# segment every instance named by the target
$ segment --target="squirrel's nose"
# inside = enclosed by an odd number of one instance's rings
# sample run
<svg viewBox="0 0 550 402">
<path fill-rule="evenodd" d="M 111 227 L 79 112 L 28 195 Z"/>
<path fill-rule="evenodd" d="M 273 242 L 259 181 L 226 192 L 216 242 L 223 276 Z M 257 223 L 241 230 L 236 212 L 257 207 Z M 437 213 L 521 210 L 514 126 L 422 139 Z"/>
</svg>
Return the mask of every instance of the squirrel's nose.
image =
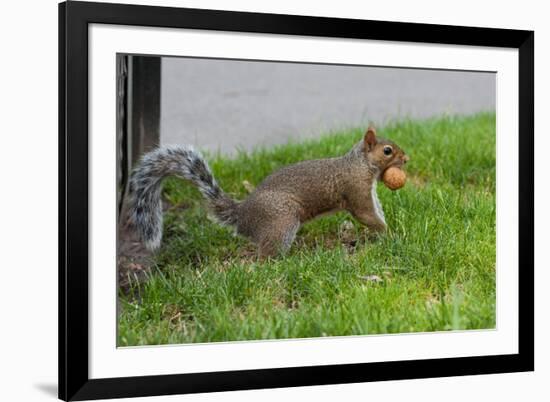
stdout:
<svg viewBox="0 0 550 402">
<path fill-rule="evenodd" d="M 404 163 L 407 163 L 409 160 L 410 159 L 408 155 L 404 155 L 403 160 Z"/>
</svg>

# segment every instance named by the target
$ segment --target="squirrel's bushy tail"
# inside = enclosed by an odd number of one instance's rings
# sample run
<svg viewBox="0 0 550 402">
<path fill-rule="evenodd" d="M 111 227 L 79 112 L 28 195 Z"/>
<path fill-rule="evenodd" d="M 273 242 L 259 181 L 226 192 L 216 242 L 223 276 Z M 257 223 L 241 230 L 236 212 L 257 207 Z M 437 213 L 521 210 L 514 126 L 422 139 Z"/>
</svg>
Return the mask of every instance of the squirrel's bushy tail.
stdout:
<svg viewBox="0 0 550 402">
<path fill-rule="evenodd" d="M 151 250 L 157 249 L 160 245 L 162 234 L 161 181 L 168 176 L 176 176 L 186 179 L 196 185 L 202 194 L 208 200 L 212 210 L 221 223 L 230 225 L 235 223 L 235 210 L 237 206 L 237 202 L 228 197 L 221 189 L 214 178 L 208 165 L 200 153 L 196 151 L 191 147 L 183 146 L 170 146 L 157 149 L 145 154 L 131 176 L 129 186 L 129 216 L 131 221 L 136 227 L 147 248 Z"/>
</svg>

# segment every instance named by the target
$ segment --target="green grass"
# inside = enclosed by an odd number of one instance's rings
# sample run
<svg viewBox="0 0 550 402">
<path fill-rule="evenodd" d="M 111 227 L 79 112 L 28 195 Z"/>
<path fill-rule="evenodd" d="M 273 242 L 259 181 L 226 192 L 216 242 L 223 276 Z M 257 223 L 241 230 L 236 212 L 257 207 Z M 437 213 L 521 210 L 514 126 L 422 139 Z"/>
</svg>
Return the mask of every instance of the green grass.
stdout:
<svg viewBox="0 0 550 402">
<path fill-rule="evenodd" d="M 148 281 L 135 287 L 129 294 L 121 294 L 118 346 L 348 335 L 495 328 L 495 114 L 480 114 L 465 117 L 449 117 L 420 121 L 409 120 L 392 123 L 378 130 L 380 134 L 397 142 L 412 158 L 406 169 L 409 179 L 404 189 L 394 192 L 378 186 L 389 229 L 385 236 L 375 241 L 366 240 L 365 230 L 349 214 L 341 213 L 312 221 L 300 229 L 295 243 L 287 256 L 262 263 L 253 257 L 254 247 L 225 228 L 210 221 L 199 193 L 185 182 L 173 179 L 166 181 L 165 196 L 175 205 L 184 205 L 189 208 L 169 210 L 165 216 L 164 242 Z M 223 188 L 239 199 L 246 196 L 245 180 L 255 185 L 275 169 L 300 160 L 342 155 L 363 135 L 363 129 L 330 133 L 317 139 L 249 152 L 240 152 L 232 159 L 217 155 L 208 157 L 215 175 Z M 367 280 L 374 274 L 382 281 Z"/>
</svg>

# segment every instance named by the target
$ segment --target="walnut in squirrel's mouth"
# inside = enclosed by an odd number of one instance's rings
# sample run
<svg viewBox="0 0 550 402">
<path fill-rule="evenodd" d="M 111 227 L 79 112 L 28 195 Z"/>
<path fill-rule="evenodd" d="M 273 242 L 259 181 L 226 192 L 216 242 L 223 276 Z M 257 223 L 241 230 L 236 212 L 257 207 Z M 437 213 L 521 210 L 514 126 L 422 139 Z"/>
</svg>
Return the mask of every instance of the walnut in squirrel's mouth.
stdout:
<svg viewBox="0 0 550 402">
<path fill-rule="evenodd" d="M 404 171 L 399 167 L 391 166 L 385 170 L 382 179 L 384 183 L 388 188 L 392 190 L 396 190 L 401 188 L 405 185 L 406 179 L 406 175 Z"/>
</svg>

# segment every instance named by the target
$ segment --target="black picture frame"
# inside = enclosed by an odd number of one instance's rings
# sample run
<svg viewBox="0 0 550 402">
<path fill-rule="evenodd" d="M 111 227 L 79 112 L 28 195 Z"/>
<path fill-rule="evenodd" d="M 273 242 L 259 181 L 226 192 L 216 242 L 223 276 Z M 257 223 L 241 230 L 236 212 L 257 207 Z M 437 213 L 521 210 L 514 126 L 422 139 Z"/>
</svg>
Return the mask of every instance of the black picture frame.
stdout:
<svg viewBox="0 0 550 402">
<path fill-rule="evenodd" d="M 534 370 L 534 32 L 529 31 L 299 16 L 131 5 L 71 1 L 59 4 L 59 398 L 66 400 L 81 400 L 251 389 L 436 377 L 528 371 Z M 519 127 L 519 259 L 517 263 L 519 279 L 519 342 L 517 354 L 320 366 L 98 379 L 89 379 L 88 328 L 88 113 L 88 26 L 92 23 L 180 28 L 330 37 L 514 48 L 519 51 Z"/>
</svg>

